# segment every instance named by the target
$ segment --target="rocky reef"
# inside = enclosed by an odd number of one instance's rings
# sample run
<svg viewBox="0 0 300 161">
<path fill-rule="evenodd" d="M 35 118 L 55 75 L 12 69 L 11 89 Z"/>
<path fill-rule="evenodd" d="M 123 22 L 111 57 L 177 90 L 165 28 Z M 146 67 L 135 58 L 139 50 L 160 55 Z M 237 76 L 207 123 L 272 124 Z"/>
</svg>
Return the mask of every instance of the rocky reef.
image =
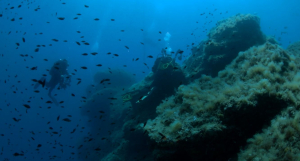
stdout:
<svg viewBox="0 0 300 161">
<path fill-rule="evenodd" d="M 224 69 L 226 65 L 230 63 L 237 56 L 240 51 L 244 51 L 248 49 L 253 46 L 260 45 L 266 42 L 266 36 L 261 32 L 260 27 L 260 18 L 254 15 L 246 14 L 240 14 L 218 22 L 216 26 L 210 30 L 208 35 L 208 39 L 203 41 L 196 46 L 192 50 L 192 54 L 184 63 L 186 67 L 185 72 L 189 78 L 190 77 L 199 78 L 203 74 L 210 75 L 214 77 L 217 76 L 218 72 Z"/>
<path fill-rule="evenodd" d="M 173 96 L 168 98 L 156 108 L 158 116 L 154 120 L 149 120 L 143 129 L 147 131 L 150 138 L 156 141 L 160 152 L 164 153 L 164 149 L 169 153 L 172 148 L 175 154 L 179 150 L 193 160 L 199 158 L 204 158 L 214 160 L 218 160 L 223 158 L 227 155 L 228 159 L 238 152 L 240 147 L 246 145 L 246 140 L 267 125 L 282 110 L 290 106 L 295 106 L 299 104 L 300 99 L 299 90 L 300 73 L 296 72 L 299 67 L 299 58 L 292 53 L 286 51 L 276 44 L 267 43 L 257 47 L 253 47 L 244 52 L 240 52 L 237 58 L 214 78 L 205 75 L 188 85 L 182 85 L 178 88 L 178 92 Z M 200 154 L 204 150 L 210 153 Z M 213 144 L 213 151 L 209 150 Z M 165 154 L 169 160 L 170 155 Z M 183 149 L 177 147 L 184 147 L 184 151 Z"/>
<path fill-rule="evenodd" d="M 219 22 L 208 34 L 208 39 L 203 41 L 192 49 L 192 53 L 185 61 L 183 67 L 176 63 L 176 57 L 168 56 L 158 57 L 150 73 L 144 80 L 133 85 L 125 91 L 122 97 L 123 102 L 130 104 L 129 110 L 117 119 L 122 119 L 122 129 L 114 129 L 114 134 L 110 135 L 108 140 L 118 143 L 106 156 L 102 157 L 102 161 L 140 160 L 151 161 L 186 160 L 190 161 L 205 160 L 239 160 L 243 161 L 270 160 L 299 160 L 299 136 L 300 128 L 299 124 L 300 116 L 299 106 L 300 100 L 300 74 L 298 70 L 300 66 L 300 43 L 294 43 L 284 50 L 273 38 L 268 38 L 261 32 L 259 24 L 260 20 L 257 16 L 240 14 Z"/>
</svg>

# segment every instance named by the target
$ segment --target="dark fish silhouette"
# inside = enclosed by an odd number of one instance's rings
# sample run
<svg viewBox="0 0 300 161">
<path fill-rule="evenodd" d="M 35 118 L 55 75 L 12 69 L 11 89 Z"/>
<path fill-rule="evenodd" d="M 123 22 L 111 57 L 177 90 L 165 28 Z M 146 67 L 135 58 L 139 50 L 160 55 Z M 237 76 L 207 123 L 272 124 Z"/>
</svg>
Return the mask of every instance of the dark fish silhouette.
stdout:
<svg viewBox="0 0 300 161">
<path fill-rule="evenodd" d="M 63 119 L 63 121 L 70 122 L 72 121 L 68 118 L 64 118 L 66 119 Z"/>
<path fill-rule="evenodd" d="M 22 105 L 28 109 L 30 108 L 30 106 L 26 104 L 24 104 Z"/>
</svg>

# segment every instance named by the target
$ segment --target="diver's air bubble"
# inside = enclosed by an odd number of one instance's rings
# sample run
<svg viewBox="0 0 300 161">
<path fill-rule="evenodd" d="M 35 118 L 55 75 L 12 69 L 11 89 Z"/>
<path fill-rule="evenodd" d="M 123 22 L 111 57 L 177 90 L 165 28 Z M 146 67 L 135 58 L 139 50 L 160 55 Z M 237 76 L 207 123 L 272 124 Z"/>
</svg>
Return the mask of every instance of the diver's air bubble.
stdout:
<svg viewBox="0 0 300 161">
<path fill-rule="evenodd" d="M 166 49 L 166 52 L 169 56 L 171 54 L 172 50 L 173 49 L 169 47 Z"/>
<path fill-rule="evenodd" d="M 168 32 L 165 34 L 164 41 L 168 42 L 170 40 L 171 34 Z"/>
</svg>

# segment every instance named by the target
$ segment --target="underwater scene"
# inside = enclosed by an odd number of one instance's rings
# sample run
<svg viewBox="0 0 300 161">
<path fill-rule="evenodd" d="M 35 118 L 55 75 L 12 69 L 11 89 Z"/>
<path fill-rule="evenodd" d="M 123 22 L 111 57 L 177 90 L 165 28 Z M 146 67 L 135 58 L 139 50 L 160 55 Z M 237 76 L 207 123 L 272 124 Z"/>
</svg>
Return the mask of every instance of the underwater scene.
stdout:
<svg viewBox="0 0 300 161">
<path fill-rule="evenodd" d="M 300 161 L 300 0 L 197 0 L 0 0 L 0 161 L 193 161 Z"/>
</svg>

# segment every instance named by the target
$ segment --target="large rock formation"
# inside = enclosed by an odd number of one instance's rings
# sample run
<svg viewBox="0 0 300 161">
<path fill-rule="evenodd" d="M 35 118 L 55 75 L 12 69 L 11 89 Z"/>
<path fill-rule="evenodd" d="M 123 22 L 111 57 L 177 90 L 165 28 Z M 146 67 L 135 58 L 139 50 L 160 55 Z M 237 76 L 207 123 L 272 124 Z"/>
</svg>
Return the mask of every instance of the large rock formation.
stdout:
<svg viewBox="0 0 300 161">
<path fill-rule="evenodd" d="M 202 41 L 199 45 L 192 50 L 193 54 L 185 61 L 185 67 L 181 68 L 169 58 L 158 59 L 153 68 L 153 72 L 146 77 L 144 81 L 138 83 L 131 87 L 126 95 L 122 98 L 132 104 L 131 110 L 124 120 L 122 130 L 116 131 L 122 134 L 117 137 L 112 136 L 109 140 L 119 140 L 120 144 L 102 160 L 140 160 L 151 161 L 186 160 L 190 161 L 207 160 L 262 160 L 267 158 L 275 160 L 298 160 L 299 149 L 294 146 L 299 144 L 298 138 L 299 128 L 298 124 L 300 116 L 298 108 L 300 101 L 300 74 L 298 70 L 300 66 L 300 43 L 293 44 L 286 51 L 282 48 L 272 39 L 267 40 L 260 30 L 258 17 L 251 15 L 237 15 L 221 22 L 211 30 L 206 41 Z"/>
<path fill-rule="evenodd" d="M 196 160 L 200 158 L 204 160 L 225 160 L 235 156 L 239 151 L 241 146 L 246 146 L 246 140 L 264 127 L 282 110 L 290 106 L 294 106 L 300 103 L 299 85 L 300 75 L 297 70 L 300 66 L 299 61 L 300 57 L 286 51 L 276 44 L 267 43 L 257 47 L 253 47 L 246 51 L 240 53 L 226 69 L 220 72 L 217 77 L 203 76 L 190 84 L 180 86 L 176 95 L 168 98 L 156 108 L 158 115 L 155 119 L 149 120 L 143 129 L 147 131 L 150 138 L 157 142 L 157 148 L 161 152 L 157 156 L 158 159 L 167 160 L 174 159 L 180 156 L 184 156 L 192 160 Z"/>
<path fill-rule="evenodd" d="M 229 18 L 218 22 L 216 26 L 210 30 L 207 40 L 203 41 L 197 46 L 192 49 L 192 55 L 185 61 L 186 69 L 186 74 L 190 77 L 199 78 L 203 74 L 210 75 L 214 77 L 217 76 L 218 72 L 223 69 L 237 56 L 240 51 L 244 51 L 250 48 L 250 47 L 260 45 L 267 41 L 260 29 L 260 18 L 256 16 L 248 14 L 245 15 L 241 14 L 237 15 Z"/>
</svg>

